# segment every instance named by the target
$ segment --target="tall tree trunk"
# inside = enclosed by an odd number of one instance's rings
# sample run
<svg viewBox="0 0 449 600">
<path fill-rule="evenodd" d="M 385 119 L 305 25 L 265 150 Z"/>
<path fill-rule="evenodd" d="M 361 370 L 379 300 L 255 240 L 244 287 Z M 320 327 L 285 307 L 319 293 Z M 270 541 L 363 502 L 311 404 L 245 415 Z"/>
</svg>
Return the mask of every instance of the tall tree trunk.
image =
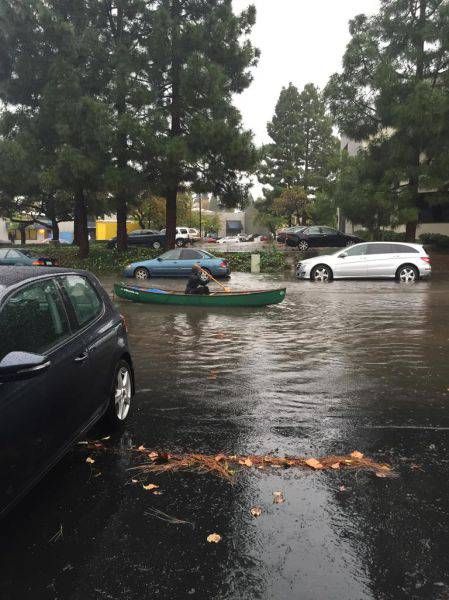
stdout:
<svg viewBox="0 0 449 600">
<path fill-rule="evenodd" d="M 56 216 L 55 200 L 53 196 L 48 199 L 47 210 L 47 215 L 51 221 L 52 227 L 52 238 L 54 242 L 59 242 L 59 225 Z"/>
<path fill-rule="evenodd" d="M 76 194 L 75 199 L 75 237 L 79 250 L 78 254 L 80 258 L 86 258 L 89 254 L 89 245 L 87 219 L 87 209 L 85 197 L 83 190 L 79 190 Z"/>
<path fill-rule="evenodd" d="M 177 199 L 178 187 L 177 185 L 167 189 L 166 196 L 166 248 L 174 248 L 176 240 L 176 207 Z"/>
<path fill-rule="evenodd" d="M 126 251 L 128 246 L 127 225 L 127 216 L 128 210 L 126 196 L 124 191 L 122 191 L 117 194 L 116 203 L 117 232 L 117 249 L 120 251 Z"/>
<path fill-rule="evenodd" d="M 20 230 L 21 244 L 21 245 L 25 245 L 26 243 L 26 228 L 23 226 L 22 226 L 18 229 Z"/>
<path fill-rule="evenodd" d="M 179 56 L 179 33 L 181 14 L 181 9 L 179 0 L 172 0 L 171 9 L 171 74 L 172 94 L 170 108 L 171 125 L 170 128 L 170 136 L 174 138 L 178 137 L 182 134 L 181 123 L 181 99 L 180 84 L 181 68 Z M 169 165 L 169 173 L 170 183 L 167 187 L 166 196 L 166 242 L 167 248 L 174 248 L 176 236 L 176 201 L 180 183 L 179 170 L 180 166 L 178 161 Z"/>
</svg>

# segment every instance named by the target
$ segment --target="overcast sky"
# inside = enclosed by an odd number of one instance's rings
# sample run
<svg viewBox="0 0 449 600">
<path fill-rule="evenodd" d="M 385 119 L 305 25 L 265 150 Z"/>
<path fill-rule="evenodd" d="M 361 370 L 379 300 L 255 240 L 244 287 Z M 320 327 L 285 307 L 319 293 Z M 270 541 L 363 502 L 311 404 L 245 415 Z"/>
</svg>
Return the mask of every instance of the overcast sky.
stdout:
<svg viewBox="0 0 449 600">
<path fill-rule="evenodd" d="M 380 0 L 233 0 L 235 10 L 239 12 L 251 4 L 255 4 L 257 11 L 256 25 L 253 31 L 252 40 L 262 53 L 259 65 L 254 72 L 254 80 L 250 88 L 235 100 L 242 113 L 245 127 L 251 129 L 255 134 L 257 145 L 267 141 L 266 124 L 272 117 L 281 88 L 291 82 L 300 89 L 310 81 L 323 88 L 332 72 L 340 70 L 342 56 L 349 40 L 348 21 L 357 14 L 364 13 L 371 14 L 377 11 Z"/>
</svg>

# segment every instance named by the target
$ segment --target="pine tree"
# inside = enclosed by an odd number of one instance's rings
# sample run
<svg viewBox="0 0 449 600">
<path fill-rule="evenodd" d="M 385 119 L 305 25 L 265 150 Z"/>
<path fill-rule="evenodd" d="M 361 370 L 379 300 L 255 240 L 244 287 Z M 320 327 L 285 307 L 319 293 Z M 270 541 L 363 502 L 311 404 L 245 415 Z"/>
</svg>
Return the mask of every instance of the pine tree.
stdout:
<svg viewBox="0 0 449 600">
<path fill-rule="evenodd" d="M 396 171 L 392 180 L 398 180 L 400 219 L 407 224 L 407 240 L 415 240 L 418 216 L 424 189 L 443 190 L 447 184 L 447 169 L 449 161 L 449 87 L 449 7 L 445 0 L 382 0 L 379 13 L 371 18 L 360 15 L 350 22 L 351 39 L 343 59 L 343 72 L 332 76 L 326 90 L 331 110 L 342 132 L 356 140 L 371 140 L 371 147 L 378 146 L 378 154 L 388 158 L 389 169 Z"/>
<path fill-rule="evenodd" d="M 158 193 L 166 198 L 167 212 L 166 228 L 168 245 L 173 247 L 175 239 L 177 197 L 179 192 L 188 188 L 197 192 L 211 192 L 218 196 L 223 204 L 236 204 L 244 200 L 247 190 L 243 174 L 253 168 L 257 155 L 253 145 L 251 132 L 243 130 L 239 113 L 232 103 L 232 96 L 243 91 L 251 82 L 250 68 L 256 64 L 258 54 L 247 39 L 255 20 L 255 9 L 250 7 L 240 15 L 234 15 L 231 0 L 154 0 L 149 16 L 153 29 L 146 42 L 146 50 L 151 58 L 146 73 L 148 83 L 153 95 L 152 110 L 147 123 L 148 136 L 146 170 Z"/>
<path fill-rule="evenodd" d="M 323 188 L 330 174 L 335 167 L 338 153 L 338 143 L 332 132 L 332 121 L 326 113 L 325 103 L 317 88 L 312 84 L 307 84 L 301 94 L 291 82 L 288 87 L 282 90 L 277 103 L 273 119 L 266 127 L 272 142 L 265 147 L 259 176 L 260 182 L 270 187 L 266 191 L 267 198 L 278 198 L 284 189 L 292 187 L 302 187 L 309 193 Z"/>
</svg>

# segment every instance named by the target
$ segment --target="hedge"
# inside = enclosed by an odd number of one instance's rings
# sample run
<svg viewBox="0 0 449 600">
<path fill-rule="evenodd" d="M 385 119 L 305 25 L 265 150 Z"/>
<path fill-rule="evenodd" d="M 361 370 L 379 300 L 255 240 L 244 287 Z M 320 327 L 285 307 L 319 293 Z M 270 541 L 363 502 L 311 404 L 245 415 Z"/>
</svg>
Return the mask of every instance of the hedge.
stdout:
<svg viewBox="0 0 449 600">
<path fill-rule="evenodd" d="M 97 274 L 103 274 L 111 272 L 119 272 L 130 263 L 142 260 L 151 259 L 160 255 L 164 251 L 145 248 L 130 248 L 125 252 L 109 249 L 102 243 L 92 243 L 90 247 L 90 256 L 85 259 L 80 259 L 77 255 L 78 251 L 77 247 L 64 245 L 58 246 L 40 246 L 26 245 L 27 249 L 32 250 L 36 254 L 45 255 L 58 260 L 60 266 L 70 268 L 84 269 Z M 274 248 L 270 248 L 256 253 L 261 255 L 261 272 L 281 272 L 288 267 L 285 255 Z M 251 272 L 251 252 L 223 252 L 217 248 L 213 253 L 228 260 L 233 271 Z"/>
<path fill-rule="evenodd" d="M 441 234 L 433 233 L 424 233 L 419 236 L 420 241 L 425 245 L 433 246 L 434 248 L 441 249 L 449 249 L 449 236 Z"/>
</svg>

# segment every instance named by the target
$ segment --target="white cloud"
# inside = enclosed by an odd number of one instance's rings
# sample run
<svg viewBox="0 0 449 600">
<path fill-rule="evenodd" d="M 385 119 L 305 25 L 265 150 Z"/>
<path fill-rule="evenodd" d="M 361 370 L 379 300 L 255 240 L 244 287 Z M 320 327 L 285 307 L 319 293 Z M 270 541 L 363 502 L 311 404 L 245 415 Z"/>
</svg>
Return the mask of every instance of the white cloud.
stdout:
<svg viewBox="0 0 449 600">
<path fill-rule="evenodd" d="M 330 75 L 341 68 L 341 59 L 349 39 L 348 21 L 359 13 L 374 14 L 378 9 L 380 0 L 251 0 L 233 0 L 234 9 L 239 12 L 250 4 L 255 4 L 257 11 L 257 22 L 252 34 L 252 41 L 261 50 L 262 54 L 259 65 L 254 71 L 254 81 L 249 89 L 234 100 L 242 113 L 245 127 L 253 130 L 257 144 L 268 141 L 266 130 L 266 124 L 272 117 L 281 88 L 291 82 L 301 89 L 307 82 L 312 82 L 321 87 L 325 85 Z"/>
</svg>

